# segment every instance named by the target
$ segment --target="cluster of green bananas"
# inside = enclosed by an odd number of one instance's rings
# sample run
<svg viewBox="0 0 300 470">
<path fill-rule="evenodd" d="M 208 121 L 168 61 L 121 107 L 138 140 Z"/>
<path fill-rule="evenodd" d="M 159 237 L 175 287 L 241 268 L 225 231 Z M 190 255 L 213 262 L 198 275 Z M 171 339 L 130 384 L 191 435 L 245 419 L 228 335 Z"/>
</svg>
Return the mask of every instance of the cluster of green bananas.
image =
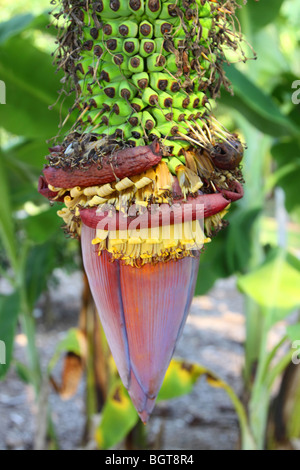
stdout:
<svg viewBox="0 0 300 470">
<path fill-rule="evenodd" d="M 147 145 L 152 140 L 159 138 L 165 157 L 180 157 L 184 164 L 184 150 L 191 146 L 195 137 L 192 133 L 194 128 L 199 133 L 203 127 L 222 82 L 222 76 L 219 72 L 223 58 L 221 45 L 228 42 L 223 25 L 228 21 L 226 15 L 234 14 L 234 2 L 211 0 L 123 0 L 73 1 L 71 8 L 68 0 L 64 0 L 64 11 L 69 10 L 69 25 L 66 33 L 60 40 L 62 49 L 69 35 L 80 39 L 69 48 L 67 58 L 62 58 L 65 70 L 76 82 L 77 98 L 74 108 L 80 109 L 75 128 L 82 134 L 91 134 L 121 142 L 125 142 L 131 146 Z M 232 4 L 232 10 L 227 8 Z"/>
</svg>

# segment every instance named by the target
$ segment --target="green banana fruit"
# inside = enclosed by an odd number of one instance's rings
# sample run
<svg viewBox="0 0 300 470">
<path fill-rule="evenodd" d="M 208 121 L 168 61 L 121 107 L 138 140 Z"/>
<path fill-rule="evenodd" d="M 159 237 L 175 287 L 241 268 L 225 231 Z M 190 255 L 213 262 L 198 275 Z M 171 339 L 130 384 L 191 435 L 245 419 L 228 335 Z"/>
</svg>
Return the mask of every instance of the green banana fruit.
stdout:
<svg viewBox="0 0 300 470">
<path fill-rule="evenodd" d="M 145 3 L 145 13 L 147 17 L 151 20 L 155 19 L 156 18 L 160 15 L 161 9 L 161 4 L 163 0 L 146 0 Z"/>
<path fill-rule="evenodd" d="M 138 33 L 138 25 L 135 21 L 129 20 L 123 20 L 119 26 L 117 24 L 117 29 L 120 35 L 125 38 L 130 37 L 136 37 Z"/>
<path fill-rule="evenodd" d="M 142 90 L 143 90 L 148 87 L 149 83 L 149 75 L 145 72 L 140 72 L 142 73 L 133 74 L 131 78 L 134 85 L 138 88 Z"/>
<path fill-rule="evenodd" d="M 126 55 L 131 56 L 138 54 L 140 49 L 140 43 L 138 39 L 136 38 L 125 38 L 123 44 L 123 48 L 122 50 Z"/>
<path fill-rule="evenodd" d="M 142 39 L 140 42 L 139 54 L 143 57 L 147 57 L 154 53 L 156 48 L 156 44 L 154 40 L 148 39 Z"/>
<path fill-rule="evenodd" d="M 144 61 L 142 57 L 137 55 L 130 58 L 128 62 L 128 69 L 133 73 L 139 73 L 144 71 Z"/>
<path fill-rule="evenodd" d="M 153 26 L 149 21 L 145 20 L 144 20 L 140 23 L 139 28 L 139 35 L 140 39 L 151 39 L 153 35 Z"/>
<path fill-rule="evenodd" d="M 91 132 L 97 135 L 113 136 L 118 140 L 132 139 L 131 145 L 156 138 L 175 156 L 184 158 L 180 151 L 200 139 L 200 147 L 208 142 L 202 131 L 214 104 L 213 98 L 217 95 L 222 79 L 218 73 L 225 57 L 219 45 L 234 43 L 234 32 L 228 34 L 228 42 L 226 38 L 226 15 L 230 15 L 225 0 L 84 0 L 72 0 L 73 10 L 69 20 L 79 32 L 80 51 L 74 47 L 72 66 L 66 57 L 66 73 L 73 76 L 76 83 L 78 118 L 82 132 Z M 77 15 L 77 21 L 72 19 L 73 14 Z"/>
</svg>

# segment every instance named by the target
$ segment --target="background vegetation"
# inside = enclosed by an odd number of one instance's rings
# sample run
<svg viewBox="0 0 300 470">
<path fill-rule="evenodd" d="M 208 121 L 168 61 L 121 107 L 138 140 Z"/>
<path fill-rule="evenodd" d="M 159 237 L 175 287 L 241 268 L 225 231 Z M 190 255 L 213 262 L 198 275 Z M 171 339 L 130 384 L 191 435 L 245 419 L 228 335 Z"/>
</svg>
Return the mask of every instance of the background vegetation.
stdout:
<svg viewBox="0 0 300 470">
<path fill-rule="evenodd" d="M 298 0 L 248 0 L 248 4 L 239 11 L 239 19 L 246 38 L 258 55 L 258 60 L 227 67 L 235 95 L 223 91 L 217 111 L 218 118 L 231 130 L 237 130 L 248 145 L 244 161 L 245 196 L 228 215 L 230 226 L 216 237 L 203 255 L 197 285 L 197 295 L 207 292 L 218 278 L 236 275 L 238 286 L 245 296 L 246 333 L 244 374 L 245 394 L 239 400 L 230 387 L 199 365 L 193 365 L 187 375 L 179 362 L 173 362 L 160 396 L 163 400 L 188 392 L 199 377 L 206 374 L 212 385 L 222 386 L 232 399 L 240 421 L 242 448 L 292 448 L 294 439 L 300 439 L 300 369 L 290 361 L 298 355 L 296 341 L 300 341 L 300 324 L 293 313 L 300 307 L 300 201 L 299 192 L 300 170 L 300 91 L 298 94 L 300 75 L 300 5 Z M 12 363 L 22 379 L 32 383 L 38 401 L 45 373 L 41 371 L 35 337 L 34 307 L 42 292 L 46 290 L 54 268 L 58 266 L 77 270 L 81 265 L 77 242 L 65 239 L 55 208 L 49 206 L 37 192 L 37 182 L 47 151 L 46 140 L 58 133 L 58 123 L 67 113 L 69 102 L 47 108 L 57 102 L 60 76 L 54 73 L 51 54 L 54 48 L 55 28 L 45 29 L 49 21 L 46 13 L 49 8 L 48 0 L 0 0 L 1 13 L 0 34 L 0 79 L 6 83 L 7 105 L 0 105 L 0 241 L 1 275 L 9 281 L 11 288 L 10 295 L 0 295 L 0 339 L 7 343 L 7 365 L 0 365 L 0 379 L 4 380 L 8 369 Z M 108 448 L 123 438 L 137 422 L 137 417 L 109 362 L 105 361 L 105 382 L 91 358 L 91 349 L 107 359 L 107 351 L 100 332 L 97 339 L 89 333 L 92 318 L 94 328 L 99 328 L 87 285 L 81 316 L 80 327 L 69 332 L 49 367 L 49 375 L 60 354 L 66 351 L 79 358 L 78 379 L 84 363 L 89 377 L 94 377 L 87 390 L 87 423 L 102 408 L 102 420 L 96 434 L 99 448 Z M 13 361 L 13 344 L 17 323 L 28 338 L 28 360 L 26 365 Z M 276 323 L 283 319 L 289 320 L 286 333 L 272 351 L 267 348 L 268 335 Z M 274 382 L 279 376 L 282 382 L 278 396 L 274 399 L 272 394 Z M 49 412 L 48 434 L 53 446 L 57 446 Z M 120 390 L 121 410 L 114 399 L 116 387 Z"/>
</svg>

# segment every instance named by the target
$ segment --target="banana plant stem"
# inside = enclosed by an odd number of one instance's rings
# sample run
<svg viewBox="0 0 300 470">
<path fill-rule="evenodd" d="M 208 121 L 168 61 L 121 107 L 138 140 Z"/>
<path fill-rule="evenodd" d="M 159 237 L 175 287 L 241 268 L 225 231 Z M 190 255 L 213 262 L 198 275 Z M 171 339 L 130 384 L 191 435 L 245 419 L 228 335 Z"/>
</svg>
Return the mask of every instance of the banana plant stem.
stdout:
<svg viewBox="0 0 300 470">
<path fill-rule="evenodd" d="M 261 328 L 260 337 L 259 352 L 256 372 L 249 404 L 249 420 L 250 428 L 254 437 L 258 450 L 263 450 L 265 441 L 265 436 L 268 412 L 270 400 L 270 390 L 267 385 L 265 379 L 266 361 L 268 360 L 267 349 L 268 326 L 266 323 L 266 319 L 261 311 L 261 319 L 260 324 Z"/>
</svg>

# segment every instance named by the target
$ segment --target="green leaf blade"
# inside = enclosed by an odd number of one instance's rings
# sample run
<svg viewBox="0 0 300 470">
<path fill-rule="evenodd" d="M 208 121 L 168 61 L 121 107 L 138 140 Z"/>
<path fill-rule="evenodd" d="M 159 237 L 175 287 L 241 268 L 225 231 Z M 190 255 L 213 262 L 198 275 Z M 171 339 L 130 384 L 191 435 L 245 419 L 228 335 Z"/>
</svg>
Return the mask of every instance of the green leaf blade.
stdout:
<svg viewBox="0 0 300 470">
<path fill-rule="evenodd" d="M 97 429 L 95 437 L 99 449 L 108 449 L 114 446 L 124 439 L 130 430 L 134 427 L 138 420 L 138 415 L 125 389 L 121 384 L 117 384 L 110 394 L 106 402 L 102 411 L 102 416 L 100 424 Z"/>
<path fill-rule="evenodd" d="M 0 359 L 0 380 L 4 379 L 9 369 L 12 358 L 15 333 L 17 322 L 18 315 L 20 311 L 20 299 L 19 294 L 16 292 L 8 296 L 0 296 L 0 340 L 2 343 L 0 344 L 1 352 Z M 5 357 L 1 357 L 2 355 Z"/>
<path fill-rule="evenodd" d="M 17 258 L 17 250 L 15 238 L 13 216 L 10 197 L 7 180 L 6 169 L 4 164 L 3 157 L 2 153 L 0 151 L 0 198 L 1 202 L 0 221 L 0 234 L 9 259 L 12 266 L 16 271 L 18 263 Z"/>
<path fill-rule="evenodd" d="M 8 39 L 1 49 L 0 77 L 6 84 L 6 98 L 7 104 L 0 107 L 0 121 L 5 129 L 16 135 L 22 135 L 31 138 L 47 139 L 51 136 L 58 134 L 58 125 L 61 118 L 67 116 L 69 107 L 66 101 L 63 106 L 55 105 L 51 112 L 48 108 L 56 102 L 58 97 L 58 90 L 62 87 L 59 81 L 61 74 L 55 76 L 51 58 L 48 54 L 41 51 L 34 47 L 30 41 L 19 36 Z"/>
<path fill-rule="evenodd" d="M 267 316 L 270 325 L 286 317 L 287 315 L 300 306 L 300 261 L 294 256 L 279 249 L 273 249 L 263 264 L 253 271 L 239 278 L 238 283 L 239 288 L 261 306 Z"/>
<path fill-rule="evenodd" d="M 278 137 L 279 136 L 289 135 L 298 136 L 299 132 L 298 129 L 290 119 L 282 113 L 280 109 L 275 103 L 270 96 L 266 94 L 257 86 L 243 73 L 238 70 L 233 66 L 225 66 L 226 74 L 232 84 L 235 96 L 231 96 L 227 93 L 222 94 L 221 103 L 239 111 L 248 118 L 251 123 L 265 133 Z"/>
</svg>

